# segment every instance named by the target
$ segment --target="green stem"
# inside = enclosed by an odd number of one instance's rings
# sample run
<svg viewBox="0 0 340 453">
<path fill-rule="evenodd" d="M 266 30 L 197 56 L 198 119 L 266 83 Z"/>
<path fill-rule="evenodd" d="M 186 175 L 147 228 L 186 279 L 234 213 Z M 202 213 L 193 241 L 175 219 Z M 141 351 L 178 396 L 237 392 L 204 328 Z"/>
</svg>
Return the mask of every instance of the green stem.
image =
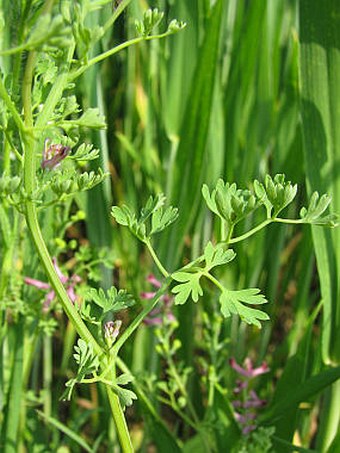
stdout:
<svg viewBox="0 0 340 453">
<path fill-rule="evenodd" d="M 17 126 L 20 132 L 22 132 L 26 129 L 20 115 L 17 110 L 14 103 L 13 102 L 8 94 L 3 82 L 2 78 L 0 76 L 0 98 L 2 98 L 8 110 L 11 114 L 13 119 Z"/>
<path fill-rule="evenodd" d="M 227 243 L 230 244 L 236 243 L 246 239 L 259 231 L 268 225 L 272 223 L 274 223 L 294 224 L 294 225 L 306 223 L 308 224 L 310 222 L 307 222 L 302 219 L 295 219 L 279 218 L 275 217 L 277 218 L 269 218 L 265 220 L 258 225 L 247 232 L 237 237 L 228 240 Z"/>
<path fill-rule="evenodd" d="M 197 428 L 199 424 L 199 419 L 197 415 L 194 407 L 190 399 L 184 384 L 183 383 L 177 371 L 177 369 L 172 358 L 170 354 L 166 357 L 168 362 L 171 373 L 170 373 L 174 378 L 177 383 L 179 391 L 180 391 L 185 398 L 187 402 L 187 405 L 195 424 L 197 430 Z"/>
<path fill-rule="evenodd" d="M 161 297 L 167 290 L 171 280 L 169 277 L 164 283 L 162 287 L 158 290 L 154 297 L 149 301 L 145 307 L 136 317 L 126 329 L 113 346 L 112 351 L 112 356 L 117 356 L 119 350 L 123 345 L 126 341 L 138 327 L 144 319 L 155 306 L 158 302 Z"/>
<path fill-rule="evenodd" d="M 43 404 L 44 410 L 44 414 L 47 416 L 51 416 L 52 408 L 51 388 L 52 378 L 52 341 L 51 337 L 45 334 L 43 338 L 43 378 L 44 394 L 43 396 L 44 400 Z"/>
<path fill-rule="evenodd" d="M 126 422 L 122 408 L 118 397 L 111 388 L 107 384 L 106 389 L 113 417 L 117 431 L 123 453 L 133 453 L 134 450 L 131 441 L 128 428 Z"/>
<path fill-rule="evenodd" d="M 29 229 L 36 249 L 50 282 L 58 297 L 67 315 L 74 325 L 78 333 L 86 342 L 91 343 L 96 354 L 101 355 L 102 351 L 100 347 L 83 322 L 76 308 L 70 301 L 66 291 L 58 276 L 54 267 L 48 251 L 39 225 L 35 203 L 30 199 L 35 190 L 36 183 L 35 178 L 36 166 L 35 139 L 33 133 L 33 121 L 31 97 L 33 75 L 35 60 L 35 52 L 31 52 L 28 56 L 24 75 L 22 92 L 23 100 L 25 127 L 32 129 L 31 133 L 26 132 L 24 139 L 25 144 L 24 165 L 24 187 L 28 196 L 25 203 L 26 212 L 25 213 L 26 221 Z M 46 102 L 44 108 L 39 117 L 40 123 L 46 123 L 62 93 L 67 80 L 65 76 L 61 75 L 51 90 Z"/>
<path fill-rule="evenodd" d="M 203 275 L 210 280 L 213 284 L 219 288 L 222 293 L 224 290 L 223 286 L 221 284 L 213 275 L 208 272 L 202 272 Z"/>
<path fill-rule="evenodd" d="M 146 240 L 145 243 L 155 263 L 159 270 L 165 278 L 168 278 L 170 275 L 164 267 L 160 261 L 149 240 Z"/>
<path fill-rule="evenodd" d="M 137 44 L 143 41 L 150 41 L 156 39 L 160 39 L 165 37 L 173 33 L 169 32 L 164 32 L 166 33 L 161 34 L 144 37 L 140 37 L 134 38 L 123 43 L 111 49 L 96 56 L 91 59 L 84 65 L 78 69 L 70 73 L 69 77 L 69 81 L 73 81 L 81 75 L 92 66 L 125 49 L 129 47 Z"/>
<path fill-rule="evenodd" d="M 228 244 L 231 244 L 239 242 L 246 239 L 259 231 L 268 225 L 276 220 L 270 218 L 265 220 L 258 225 L 247 232 L 237 237 L 229 239 Z"/>
<path fill-rule="evenodd" d="M 109 30 L 118 18 L 123 12 L 132 0 L 121 0 L 121 1 L 115 9 L 112 15 L 111 16 L 103 26 L 104 34 Z"/>
<path fill-rule="evenodd" d="M 149 399 L 140 385 L 137 379 L 134 379 L 132 382 L 133 387 L 138 396 L 138 399 L 142 401 L 145 406 L 154 419 L 156 423 L 158 423 L 162 429 L 166 432 L 168 436 L 170 436 L 175 443 L 178 444 L 177 438 L 174 435 L 169 429 L 162 419 L 152 403 Z M 128 367 L 123 361 L 123 360 L 118 357 L 116 359 L 116 363 L 120 370 L 125 374 L 132 375 L 131 371 Z M 196 430 L 196 425 L 192 427 Z"/>
<path fill-rule="evenodd" d="M 22 396 L 23 362 L 24 352 L 23 348 L 24 342 L 24 317 L 19 316 L 17 324 L 15 327 L 15 332 L 14 359 L 12 369 L 10 385 L 8 393 L 8 401 L 5 416 L 5 427 L 4 431 L 5 435 L 5 442 L 3 448 L 4 453 L 16 453 L 19 441 L 19 424 L 21 412 Z"/>
</svg>

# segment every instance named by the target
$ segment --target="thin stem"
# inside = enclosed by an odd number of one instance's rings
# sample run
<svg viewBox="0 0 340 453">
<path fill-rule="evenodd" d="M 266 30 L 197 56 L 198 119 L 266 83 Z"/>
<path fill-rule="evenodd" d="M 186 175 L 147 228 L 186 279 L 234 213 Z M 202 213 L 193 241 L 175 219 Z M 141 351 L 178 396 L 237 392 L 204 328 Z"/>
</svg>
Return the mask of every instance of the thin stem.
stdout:
<svg viewBox="0 0 340 453">
<path fill-rule="evenodd" d="M 293 219 L 281 218 L 275 217 L 277 218 L 269 218 L 265 220 L 258 225 L 247 232 L 237 237 L 233 238 L 226 242 L 230 244 L 236 243 L 246 239 L 259 231 L 268 225 L 272 223 L 297 224 L 309 223 L 310 222 L 306 222 L 302 219 Z"/>
<path fill-rule="evenodd" d="M 126 8 L 129 4 L 132 1 L 130 0 L 122 0 L 116 8 L 111 16 L 103 26 L 104 34 L 109 30 L 118 18 Z"/>
<path fill-rule="evenodd" d="M 224 290 L 223 286 L 221 284 L 213 275 L 208 272 L 203 272 L 203 275 L 210 280 L 213 284 L 219 288 L 222 293 Z"/>
<path fill-rule="evenodd" d="M 81 75 L 92 66 L 125 49 L 129 47 L 139 43 L 143 41 L 150 41 L 156 39 L 160 39 L 165 37 L 171 34 L 170 32 L 166 32 L 161 34 L 144 37 L 140 37 L 134 38 L 123 43 L 111 49 L 96 56 L 91 59 L 84 65 L 78 69 L 70 73 L 69 77 L 69 81 L 73 81 Z"/>
<path fill-rule="evenodd" d="M 165 278 L 168 278 L 170 275 L 164 267 L 160 261 L 149 240 L 146 240 L 145 243 L 155 263 L 159 270 Z"/>
<path fill-rule="evenodd" d="M 247 232 L 237 237 L 229 239 L 228 244 L 231 244 L 239 242 L 246 239 L 259 231 L 271 223 L 275 221 L 275 220 L 270 218 L 265 220 L 258 225 Z"/>
<path fill-rule="evenodd" d="M 177 369 L 172 358 L 170 354 L 167 357 L 167 359 L 171 373 L 177 383 L 179 390 L 185 398 L 186 399 L 188 408 L 195 423 L 197 426 L 199 423 L 199 419 L 196 412 L 194 407 L 190 399 L 186 389 L 177 371 Z"/>
<path fill-rule="evenodd" d="M 52 407 L 52 396 L 51 392 L 52 374 L 52 341 L 51 337 L 45 334 L 43 340 L 43 381 L 44 389 L 43 400 L 44 414 L 51 417 Z"/>
<path fill-rule="evenodd" d="M 13 102 L 8 94 L 3 82 L 2 78 L 0 76 L 0 98 L 2 98 L 8 110 L 11 114 L 13 119 L 17 126 L 19 130 L 19 131 L 23 132 L 25 129 L 25 127 L 20 115 L 17 110 L 14 103 Z"/>
<path fill-rule="evenodd" d="M 161 425 L 162 427 L 173 440 L 176 444 L 178 443 L 177 439 L 164 422 L 150 400 L 149 399 L 140 385 L 137 379 L 133 379 L 132 384 L 134 389 L 138 395 L 139 400 L 141 400 L 157 423 Z M 116 359 L 116 363 L 120 370 L 125 374 L 132 375 L 131 371 L 128 367 L 123 361 L 123 360 L 118 357 Z M 193 425 L 194 429 L 197 428 Z"/>
<path fill-rule="evenodd" d="M 308 223 L 310 222 L 306 222 L 302 219 L 295 219 L 279 218 L 276 218 L 272 219 L 272 221 L 277 223 L 294 224 L 299 224 Z"/>
<path fill-rule="evenodd" d="M 117 355 L 119 350 L 123 345 L 126 341 L 138 327 L 144 319 L 155 306 L 161 297 L 167 290 L 171 280 L 168 278 L 152 299 L 148 302 L 144 309 L 138 314 L 115 343 L 112 349 L 112 355 L 115 356 Z"/>
</svg>

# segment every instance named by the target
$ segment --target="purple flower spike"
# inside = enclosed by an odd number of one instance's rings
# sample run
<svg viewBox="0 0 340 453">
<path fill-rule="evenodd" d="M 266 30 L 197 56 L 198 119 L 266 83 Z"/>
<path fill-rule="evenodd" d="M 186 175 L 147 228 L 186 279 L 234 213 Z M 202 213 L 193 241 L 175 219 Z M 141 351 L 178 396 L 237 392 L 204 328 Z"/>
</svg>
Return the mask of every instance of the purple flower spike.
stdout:
<svg viewBox="0 0 340 453">
<path fill-rule="evenodd" d="M 234 394 L 237 395 L 242 394 L 243 398 L 239 399 L 235 399 L 232 403 L 233 407 L 238 410 L 233 412 L 236 420 L 240 425 L 243 434 L 247 435 L 258 427 L 254 422 L 257 416 L 256 409 L 260 408 L 266 405 L 266 401 L 260 399 L 255 391 L 249 389 L 249 381 L 254 378 L 269 371 L 267 364 L 264 361 L 260 367 L 254 368 L 251 359 L 246 358 L 244 362 L 244 367 L 239 365 L 233 357 L 229 361 L 230 365 L 237 373 L 244 378 L 236 380 L 236 386 L 234 389 Z"/>
<path fill-rule="evenodd" d="M 159 326 L 163 324 L 165 319 L 170 322 L 176 321 L 175 316 L 170 312 L 173 301 L 173 299 L 170 295 L 166 294 L 161 296 L 159 302 L 161 305 L 152 310 L 149 314 L 144 320 L 144 324 L 151 326 Z M 161 288 L 162 284 L 153 274 L 149 274 L 146 280 L 150 283 L 156 288 Z M 149 300 L 153 298 L 156 294 L 156 292 L 143 292 L 139 295 L 142 299 Z"/>
<path fill-rule="evenodd" d="M 58 265 L 55 256 L 52 261 L 58 276 L 63 285 L 66 285 L 66 290 L 69 298 L 72 303 L 75 303 L 77 296 L 75 292 L 75 286 L 82 280 L 79 276 L 75 274 L 70 277 L 64 275 L 61 271 Z M 29 285 L 41 290 L 50 290 L 46 295 L 43 305 L 43 311 L 47 312 L 52 302 L 56 297 L 55 293 L 50 284 L 39 280 L 33 279 L 29 277 L 25 277 L 24 282 Z"/>
<path fill-rule="evenodd" d="M 44 169 L 52 169 L 58 166 L 63 159 L 65 159 L 71 150 L 70 147 L 59 144 L 50 144 L 50 139 L 46 139 L 44 145 L 43 160 L 42 158 L 41 167 Z"/>
<path fill-rule="evenodd" d="M 268 366 L 264 361 L 261 366 L 256 368 L 253 368 L 252 362 L 248 357 L 245 361 L 245 368 L 243 368 L 239 365 L 237 363 L 235 359 L 231 358 L 229 362 L 231 367 L 238 373 L 245 377 L 249 379 L 268 372 L 269 370 Z"/>
</svg>

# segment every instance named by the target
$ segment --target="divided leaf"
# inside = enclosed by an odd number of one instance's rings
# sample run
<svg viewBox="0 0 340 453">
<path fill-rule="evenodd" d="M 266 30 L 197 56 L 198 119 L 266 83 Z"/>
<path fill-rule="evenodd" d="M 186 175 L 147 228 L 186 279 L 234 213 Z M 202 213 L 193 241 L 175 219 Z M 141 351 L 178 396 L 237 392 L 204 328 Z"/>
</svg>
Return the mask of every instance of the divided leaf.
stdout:
<svg viewBox="0 0 340 453">
<path fill-rule="evenodd" d="M 65 130 L 69 130 L 71 128 L 78 127 L 82 127 L 94 129 L 106 129 L 106 123 L 104 115 L 100 114 L 100 113 L 98 108 L 89 108 L 78 118 L 74 119 L 66 120 L 60 124 Z"/>
<path fill-rule="evenodd" d="M 156 7 L 155 9 L 148 9 L 148 10 L 144 12 L 143 19 L 141 20 L 136 20 L 135 22 L 135 26 L 138 34 L 144 37 L 148 36 L 152 33 L 153 29 L 157 27 L 163 19 L 164 13 L 159 11 Z"/>
<path fill-rule="evenodd" d="M 209 241 L 204 250 L 204 256 L 206 264 L 205 267 L 205 271 L 210 271 L 214 267 L 226 264 L 231 261 L 235 258 L 236 254 L 232 249 L 224 250 L 222 245 L 213 246 L 213 244 Z"/>
<path fill-rule="evenodd" d="M 126 309 L 134 305 L 135 301 L 132 295 L 131 295 L 125 290 L 118 290 L 113 286 L 105 292 L 101 287 L 99 290 L 92 288 L 85 294 L 86 303 L 82 307 L 82 313 L 86 318 L 87 320 L 92 321 L 99 322 L 106 318 L 108 314 L 112 314 L 124 309 Z M 101 310 L 96 310 L 95 307 L 91 306 L 91 301 Z"/>
<path fill-rule="evenodd" d="M 62 397 L 62 399 L 70 400 L 72 395 L 73 390 L 76 384 L 81 382 L 85 377 L 86 375 L 90 375 L 96 373 L 99 368 L 99 361 L 98 357 L 94 353 L 92 344 L 86 342 L 82 339 L 78 339 L 77 343 L 78 344 L 74 346 L 75 352 L 73 355 L 78 366 L 77 375 L 65 383 L 66 389 Z"/>
<path fill-rule="evenodd" d="M 124 205 L 122 207 L 114 206 L 112 208 L 111 213 L 117 223 L 129 227 L 130 231 L 139 239 L 144 242 L 150 238 L 154 234 L 160 232 L 173 223 L 178 218 L 178 209 L 171 206 L 165 209 L 163 207 L 166 199 L 163 194 L 159 194 L 154 197 L 150 196 L 145 206 L 141 210 L 139 219 L 137 219 L 136 214 L 132 212 L 128 206 Z"/>
<path fill-rule="evenodd" d="M 178 209 L 171 206 L 166 209 L 160 208 L 154 212 L 153 212 L 151 220 L 151 228 L 150 235 L 160 232 L 173 223 L 178 217 Z"/>
<path fill-rule="evenodd" d="M 75 153 L 68 156 L 68 158 L 77 161 L 89 161 L 97 159 L 99 156 L 99 150 L 97 149 L 93 149 L 93 145 L 92 144 L 88 144 L 82 143 L 77 149 Z"/>
<path fill-rule="evenodd" d="M 133 404 L 133 400 L 136 400 L 137 398 L 136 394 L 132 391 L 128 389 L 122 388 L 122 386 L 123 386 L 131 382 L 132 382 L 133 378 L 131 374 L 123 373 L 125 374 L 121 374 L 116 380 L 116 383 L 112 387 L 115 392 L 118 396 L 123 407 L 124 409 L 126 406 L 130 406 Z"/>
<path fill-rule="evenodd" d="M 188 272 L 180 272 L 175 272 L 172 276 L 173 279 L 178 282 L 183 282 L 180 284 L 175 286 L 172 290 L 173 293 L 176 294 L 175 299 L 175 304 L 184 304 L 190 296 L 194 302 L 197 302 L 199 297 L 203 295 L 203 291 L 200 283 L 200 279 L 203 273 L 200 271 L 194 273 Z"/>
<path fill-rule="evenodd" d="M 222 219 L 226 221 L 229 226 L 235 225 L 236 224 L 249 214 L 256 209 L 256 197 L 248 190 L 238 189 L 235 183 L 232 184 L 226 183 L 220 178 L 217 182 L 215 189 L 210 192 L 208 186 L 204 184 L 202 188 L 202 193 L 209 209 L 216 214 Z"/>
<path fill-rule="evenodd" d="M 337 223 L 337 215 L 331 214 L 321 217 L 328 207 L 331 201 L 331 197 L 326 194 L 319 196 L 318 192 L 314 192 L 311 197 L 309 203 L 308 208 L 304 207 L 300 210 L 300 216 L 303 221 L 307 223 L 318 225 L 324 225 L 332 227 L 335 227 Z"/>
<path fill-rule="evenodd" d="M 254 186 L 255 193 L 259 200 L 259 202 L 265 205 L 267 212 L 267 218 L 274 218 L 287 206 L 292 202 L 296 195 L 297 191 L 297 184 L 292 185 L 290 181 L 285 181 L 285 174 L 276 174 L 273 179 L 268 175 L 266 175 L 264 185 L 255 179 Z"/>
<path fill-rule="evenodd" d="M 257 288 L 248 288 L 250 289 L 238 290 L 235 291 L 224 289 L 220 296 L 221 311 L 224 317 L 229 317 L 233 314 L 237 314 L 246 323 L 255 325 L 261 329 L 261 325 L 260 321 L 268 320 L 269 316 L 265 312 L 249 307 L 243 304 L 258 305 L 268 303 L 263 294 L 260 294 L 260 290 Z"/>
<path fill-rule="evenodd" d="M 132 391 L 128 389 L 123 388 L 119 386 L 114 386 L 113 388 L 115 392 L 118 396 L 121 404 L 124 409 L 126 406 L 130 406 L 132 405 L 134 400 L 137 400 L 137 395 Z"/>
</svg>

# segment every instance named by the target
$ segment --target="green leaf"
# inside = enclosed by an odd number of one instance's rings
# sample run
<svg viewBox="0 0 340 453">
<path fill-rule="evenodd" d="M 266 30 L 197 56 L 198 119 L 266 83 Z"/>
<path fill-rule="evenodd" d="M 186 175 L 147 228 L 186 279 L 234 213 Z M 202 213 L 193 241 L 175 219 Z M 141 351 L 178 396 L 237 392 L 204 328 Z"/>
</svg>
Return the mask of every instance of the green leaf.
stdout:
<svg viewBox="0 0 340 453">
<path fill-rule="evenodd" d="M 151 226 L 150 236 L 163 230 L 174 222 L 178 217 L 178 209 L 171 206 L 164 210 L 161 208 L 152 213 Z"/>
<path fill-rule="evenodd" d="M 76 377 L 71 379 L 65 383 L 66 389 L 62 397 L 62 399 L 70 400 L 72 395 L 73 390 L 76 384 L 81 382 L 83 378 L 87 375 L 89 375 L 97 372 L 99 368 L 100 363 L 98 357 L 95 355 L 92 344 L 86 342 L 82 339 L 78 339 L 77 343 L 74 347 L 75 352 L 73 355 L 78 366 Z"/>
<path fill-rule="evenodd" d="M 114 386 L 113 388 L 115 392 L 118 396 L 121 404 L 123 407 L 130 406 L 132 405 L 134 400 L 137 400 L 137 395 L 132 391 L 128 389 L 125 389 L 119 386 Z"/>
<path fill-rule="evenodd" d="M 267 409 L 260 418 L 260 423 L 266 423 L 270 421 L 271 423 L 283 416 L 289 410 L 293 407 L 298 405 L 302 402 L 306 401 L 310 398 L 312 398 L 326 387 L 337 381 L 340 377 L 340 366 L 336 367 L 326 367 L 324 370 L 292 388 L 284 394 L 282 394 L 280 398 L 276 399 L 274 404 L 268 407 Z"/>
<path fill-rule="evenodd" d="M 128 206 L 124 205 L 121 207 L 113 206 L 111 212 L 112 215 L 119 224 L 129 227 L 130 231 L 139 239 L 144 242 L 154 234 L 163 230 L 177 219 L 178 215 L 178 209 L 171 206 L 164 210 L 163 206 L 166 199 L 163 194 L 159 194 L 154 197 L 150 196 L 145 206 L 141 210 L 139 218 L 138 220 L 136 216 Z"/>
<path fill-rule="evenodd" d="M 220 296 L 221 311 L 224 317 L 230 317 L 232 313 L 239 315 L 244 322 L 255 325 L 261 329 L 261 325 L 260 321 L 268 320 L 269 316 L 264 312 L 247 306 L 243 303 L 254 305 L 268 303 L 263 294 L 259 294 L 260 290 L 257 288 L 249 288 L 251 289 L 235 290 L 235 291 L 224 289 Z"/>
<path fill-rule="evenodd" d="M 94 129 L 106 129 L 106 124 L 105 117 L 100 113 L 98 108 L 89 108 L 77 119 L 73 119 L 63 123 L 63 127 L 68 127 L 68 124 L 72 126 L 76 125 L 80 127 L 84 127 Z"/>
<path fill-rule="evenodd" d="M 268 175 L 266 175 L 264 185 L 255 179 L 254 184 L 254 189 L 260 203 L 265 205 L 267 212 L 267 218 L 274 218 L 287 206 L 292 202 L 296 195 L 297 191 L 297 184 L 292 185 L 290 181 L 285 181 L 285 174 L 276 174 L 273 179 Z"/>
<path fill-rule="evenodd" d="M 134 377 L 130 374 L 126 373 L 122 373 L 124 374 L 119 375 L 116 380 L 117 385 L 125 385 L 133 381 L 134 379 Z"/>
<path fill-rule="evenodd" d="M 205 267 L 205 271 L 210 271 L 214 267 L 226 264 L 234 259 L 236 255 L 233 250 L 229 249 L 225 251 L 222 245 L 213 246 L 213 244 L 209 241 L 204 250 L 204 256 L 206 264 Z"/>
<path fill-rule="evenodd" d="M 77 161 L 88 161 L 97 159 L 99 156 L 99 150 L 97 149 L 93 149 L 93 145 L 92 144 L 88 144 L 82 143 L 73 154 L 71 154 L 66 158 L 71 159 Z"/>
<path fill-rule="evenodd" d="M 74 346 L 75 351 L 74 356 L 75 360 L 79 367 L 77 376 L 83 378 L 86 374 L 91 374 L 99 369 L 99 358 L 95 355 L 92 344 L 86 342 L 82 339 L 78 339 L 77 345 Z"/>
<path fill-rule="evenodd" d="M 97 314 L 97 321 L 101 321 L 110 313 L 115 313 L 121 310 L 126 309 L 134 305 L 135 301 L 132 295 L 131 295 L 125 290 L 118 290 L 113 286 L 105 292 L 102 288 L 98 289 L 92 288 L 85 294 L 85 300 L 90 302 L 94 302 L 97 306 L 101 308 L 101 314 L 98 316 Z M 95 311 L 90 311 L 89 314 L 92 318 Z M 88 304 L 84 305 L 87 306 Z"/>
<path fill-rule="evenodd" d="M 62 15 L 59 14 L 53 17 L 49 14 L 43 14 L 38 19 L 34 28 L 33 28 L 25 45 L 26 50 L 41 49 L 47 50 L 50 49 L 58 49 L 65 48 L 69 43 L 69 37 L 71 30 L 69 26 L 65 24 Z"/>
<path fill-rule="evenodd" d="M 0 178 L 0 197 L 3 196 L 7 197 L 8 196 L 16 192 L 17 192 L 18 189 L 20 185 L 21 181 L 20 177 L 16 176 L 11 177 L 3 173 L 3 174 Z"/>
<path fill-rule="evenodd" d="M 249 214 L 255 209 L 257 208 L 256 199 L 254 195 L 248 190 L 238 189 L 235 183 L 232 184 L 226 183 L 220 178 L 217 182 L 216 186 L 210 193 L 209 188 L 204 184 L 202 188 L 202 193 L 209 209 L 228 223 L 229 227 L 236 224 Z"/>
<path fill-rule="evenodd" d="M 142 21 L 136 20 L 135 23 L 136 29 L 138 34 L 144 37 L 148 36 L 152 33 L 153 29 L 157 27 L 163 18 L 164 17 L 164 13 L 159 11 L 156 7 L 155 9 L 149 9 L 144 13 Z"/>
<path fill-rule="evenodd" d="M 111 210 L 111 214 L 117 223 L 124 226 L 130 226 L 135 220 L 135 215 L 131 213 L 130 209 L 127 206 L 123 205 L 122 207 L 114 206 L 113 206 Z"/>
<path fill-rule="evenodd" d="M 318 192 L 314 192 L 311 197 L 309 204 L 307 208 L 303 207 L 300 212 L 300 216 L 304 222 L 313 224 L 318 225 L 325 225 L 329 226 L 334 227 L 336 226 L 337 216 L 333 214 L 321 217 L 326 210 L 331 202 L 331 197 L 326 194 L 319 196 Z"/>
<path fill-rule="evenodd" d="M 93 171 L 89 172 L 84 172 L 80 175 L 76 175 L 75 180 L 76 183 L 78 187 L 78 191 L 82 191 L 89 190 L 102 182 L 108 175 L 108 173 L 104 173 L 100 167 L 97 172 Z"/>
<path fill-rule="evenodd" d="M 176 294 L 175 299 L 175 304 L 184 304 L 190 296 L 194 302 L 197 302 L 199 297 L 203 295 L 203 291 L 200 283 L 200 279 L 202 275 L 201 271 L 194 273 L 180 271 L 175 273 L 171 276 L 175 281 L 184 282 L 180 284 L 175 286 L 172 290 L 173 293 Z"/>
<path fill-rule="evenodd" d="M 141 223 L 145 222 L 149 217 L 164 205 L 166 199 L 163 193 L 159 194 L 158 193 L 155 197 L 151 196 L 150 196 L 146 204 L 141 210 L 139 221 Z"/>
</svg>

